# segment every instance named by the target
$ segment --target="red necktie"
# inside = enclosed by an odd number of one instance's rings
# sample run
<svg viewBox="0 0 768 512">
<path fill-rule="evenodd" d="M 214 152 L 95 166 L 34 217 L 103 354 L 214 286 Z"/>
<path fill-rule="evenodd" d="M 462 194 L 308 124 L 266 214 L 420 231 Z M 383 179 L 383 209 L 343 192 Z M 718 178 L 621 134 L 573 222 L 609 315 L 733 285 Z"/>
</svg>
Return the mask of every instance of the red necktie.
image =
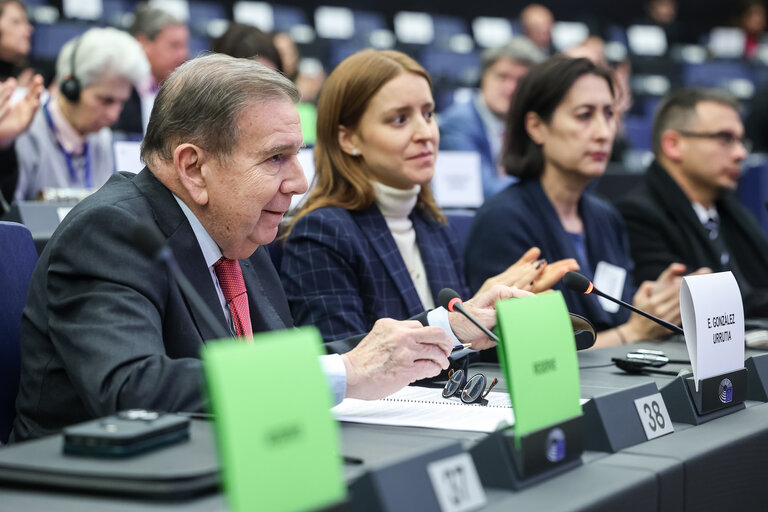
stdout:
<svg viewBox="0 0 768 512">
<path fill-rule="evenodd" d="M 245 284 L 240 266 L 238 261 L 222 257 L 213 265 L 228 308 L 229 307 L 238 337 L 252 341 L 253 335 Z"/>
</svg>

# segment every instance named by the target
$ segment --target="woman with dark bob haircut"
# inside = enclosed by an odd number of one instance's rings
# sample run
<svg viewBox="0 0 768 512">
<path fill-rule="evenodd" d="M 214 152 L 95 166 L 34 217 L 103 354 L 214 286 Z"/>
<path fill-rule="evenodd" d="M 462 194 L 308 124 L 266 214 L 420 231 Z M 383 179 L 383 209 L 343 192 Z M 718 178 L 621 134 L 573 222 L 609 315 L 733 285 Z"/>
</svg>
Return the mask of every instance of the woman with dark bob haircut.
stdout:
<svg viewBox="0 0 768 512">
<path fill-rule="evenodd" d="M 326 340 L 334 340 L 370 330 L 376 320 L 384 316 L 403 320 L 436 306 L 439 291 L 446 286 L 454 289 L 464 298 L 469 298 L 457 237 L 429 191 L 439 142 L 430 77 L 423 67 L 402 52 L 364 50 L 345 59 L 328 77 L 318 101 L 317 143 L 315 147 L 315 180 L 309 196 L 289 227 L 281 268 L 282 281 L 297 325 L 316 325 Z M 532 291 L 550 288 L 567 270 L 576 266 L 575 261 L 547 264 L 539 259 L 539 249 L 527 249 L 515 265 L 506 265 L 477 288 L 489 289 L 491 284 L 502 284 Z"/>
<path fill-rule="evenodd" d="M 637 289 L 632 276 L 633 267 L 623 221 L 613 206 L 585 191 L 591 181 L 604 175 L 616 129 L 614 88 L 611 73 L 588 60 L 556 56 L 532 67 L 520 83 L 508 117 L 503 161 L 508 173 L 521 180 L 487 201 L 476 214 L 466 245 L 465 260 L 470 287 L 474 288 L 506 266 L 531 246 L 541 247 L 542 257 L 549 259 L 576 258 L 582 271 L 601 290 L 676 324 L 680 323 L 678 296 L 684 265 L 671 264 L 655 282 L 644 282 Z M 607 346 L 660 337 L 670 333 L 652 322 L 606 301 L 565 289 L 559 284 L 554 288 L 562 290 L 569 310 L 590 319 L 599 332 L 596 346 Z"/>
</svg>

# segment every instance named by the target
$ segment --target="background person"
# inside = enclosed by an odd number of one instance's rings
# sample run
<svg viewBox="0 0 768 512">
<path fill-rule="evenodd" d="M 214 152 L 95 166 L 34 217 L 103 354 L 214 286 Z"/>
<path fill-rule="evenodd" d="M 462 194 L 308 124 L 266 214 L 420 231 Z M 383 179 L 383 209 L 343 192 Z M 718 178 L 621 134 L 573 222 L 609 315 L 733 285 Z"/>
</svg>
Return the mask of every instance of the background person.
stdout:
<svg viewBox="0 0 768 512">
<path fill-rule="evenodd" d="M 504 46 L 486 49 L 482 54 L 480 87 L 468 102 L 455 103 L 443 112 L 440 117 L 440 148 L 445 150 L 474 151 L 480 155 L 483 192 L 487 199 L 514 181 L 512 177 L 506 174 L 500 164 L 506 117 L 519 80 L 525 75 L 532 64 L 542 61 L 546 57 L 531 41 L 523 37 L 516 37 Z"/>
<path fill-rule="evenodd" d="M 731 270 L 735 276 L 742 294 L 745 315 L 756 317 L 768 317 L 768 240 L 753 215 L 740 202 L 735 193 L 741 173 L 741 166 L 748 153 L 738 100 L 723 90 L 685 88 L 671 93 L 660 105 L 654 121 L 652 140 L 655 160 L 647 171 L 640 186 L 620 201 L 618 207 L 626 222 L 632 256 L 637 266 L 635 272 L 637 279 L 644 279 L 673 261 L 679 261 L 692 268 L 707 267 L 716 272 Z"/>
<path fill-rule="evenodd" d="M 154 101 L 160 86 L 177 67 L 189 58 L 189 30 L 186 24 L 162 9 L 143 3 L 138 5 L 134 13 L 134 20 L 129 29 L 129 33 L 139 42 L 150 64 L 151 73 L 133 88 L 119 120 L 114 126 L 114 130 L 129 134 L 144 134 Z"/>
<path fill-rule="evenodd" d="M 508 120 L 506 166 L 520 181 L 486 202 L 476 214 L 466 245 L 465 259 L 470 287 L 478 288 L 486 278 L 502 269 L 531 246 L 540 246 L 543 258 L 575 258 L 584 274 L 594 281 L 597 288 L 676 324 L 680 323 L 678 299 L 681 274 L 686 268 L 679 264 L 670 265 L 655 282 L 644 282 L 637 290 L 632 277 L 633 268 L 623 221 L 613 207 L 584 190 L 590 182 L 605 172 L 615 131 L 614 90 L 610 72 L 588 60 L 556 56 L 533 67 L 520 84 Z M 554 288 L 562 290 L 569 310 L 590 319 L 599 332 L 596 347 L 655 338 L 669 333 L 652 322 L 623 309 L 601 306 L 594 296 L 588 296 L 565 289 L 559 283 Z"/>
<path fill-rule="evenodd" d="M 130 96 L 131 85 L 138 83 L 146 77 L 149 66 L 139 44 L 127 33 L 111 28 L 93 28 L 66 43 L 59 54 L 57 62 L 57 78 L 58 89 L 38 110 L 29 129 L 16 140 L 16 153 L 19 169 L 19 177 L 14 200 L 35 200 L 44 188 L 98 188 L 115 172 L 111 132 L 109 127 L 117 121 L 124 103 Z"/>
</svg>

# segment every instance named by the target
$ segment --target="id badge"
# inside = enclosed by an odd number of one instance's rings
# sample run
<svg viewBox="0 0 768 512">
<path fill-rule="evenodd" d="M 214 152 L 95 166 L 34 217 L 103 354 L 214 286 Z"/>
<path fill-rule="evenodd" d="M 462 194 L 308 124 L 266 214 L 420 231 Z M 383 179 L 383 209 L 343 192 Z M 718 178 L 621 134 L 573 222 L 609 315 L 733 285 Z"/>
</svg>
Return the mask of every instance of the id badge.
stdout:
<svg viewBox="0 0 768 512">
<path fill-rule="evenodd" d="M 594 275 L 594 286 L 606 294 L 617 298 L 621 298 L 623 294 L 623 290 L 627 274 L 626 269 L 604 261 L 600 261 L 597 265 Z M 615 313 L 619 311 L 619 305 L 602 297 L 598 297 L 599 303 L 604 310 L 609 313 Z"/>
</svg>

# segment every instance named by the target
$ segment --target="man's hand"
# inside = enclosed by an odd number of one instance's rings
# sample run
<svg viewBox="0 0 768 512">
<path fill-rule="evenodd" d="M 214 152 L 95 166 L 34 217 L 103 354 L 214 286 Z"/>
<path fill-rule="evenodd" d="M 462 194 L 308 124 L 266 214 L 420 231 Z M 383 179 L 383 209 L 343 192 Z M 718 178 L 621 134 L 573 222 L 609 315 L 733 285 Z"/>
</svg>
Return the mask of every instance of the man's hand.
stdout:
<svg viewBox="0 0 768 512">
<path fill-rule="evenodd" d="M 484 292 L 479 293 L 469 301 L 463 303 L 465 309 L 483 325 L 491 330 L 495 327 L 496 319 L 495 302 L 512 297 L 520 297 L 532 295 L 530 292 L 501 285 L 497 285 Z M 471 343 L 473 349 L 481 350 L 493 347 L 497 344 L 491 340 L 461 313 L 449 313 L 449 321 L 452 329 L 457 338 L 463 343 Z"/>
<path fill-rule="evenodd" d="M 347 375 L 346 397 L 372 400 L 387 396 L 417 380 L 436 376 L 449 365 L 448 357 L 452 351 L 453 343 L 449 335 L 439 327 L 425 327 L 418 321 L 398 321 L 391 319 L 379 319 L 370 332 L 353 350 L 341 355 L 346 367 Z"/>
</svg>

